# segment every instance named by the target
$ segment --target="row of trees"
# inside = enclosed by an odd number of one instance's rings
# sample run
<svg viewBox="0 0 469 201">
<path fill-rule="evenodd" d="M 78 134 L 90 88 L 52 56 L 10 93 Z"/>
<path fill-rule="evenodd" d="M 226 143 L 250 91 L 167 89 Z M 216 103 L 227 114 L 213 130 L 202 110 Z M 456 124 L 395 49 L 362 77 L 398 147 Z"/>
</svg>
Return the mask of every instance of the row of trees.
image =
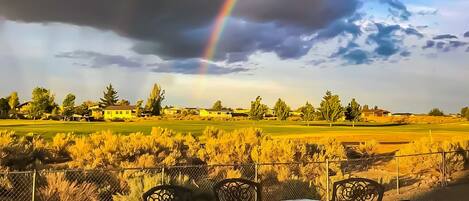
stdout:
<svg viewBox="0 0 469 201">
<path fill-rule="evenodd" d="M 103 96 L 98 102 L 90 101 L 85 101 L 80 105 L 76 105 L 76 96 L 71 93 L 67 94 L 62 102 L 62 105 L 58 105 L 55 101 L 55 95 L 50 90 L 40 87 L 33 88 L 31 100 L 26 102 L 20 111 L 18 109 L 20 102 L 17 92 L 12 92 L 9 97 L 0 98 L 0 118 L 19 118 L 18 112 L 20 112 L 30 118 L 35 119 L 43 118 L 46 114 L 50 114 L 50 116 L 60 116 L 64 119 L 68 119 L 72 118 L 74 114 L 82 116 L 90 116 L 91 114 L 90 107 L 97 106 L 104 108 L 109 106 L 126 105 L 130 105 L 130 101 L 123 99 L 119 99 L 118 93 L 111 84 L 103 91 Z M 165 97 L 165 92 L 158 83 L 154 85 L 144 108 L 143 105 L 143 101 L 139 99 L 136 103 L 137 113 L 141 113 L 145 111 L 150 114 L 157 116 L 161 114 L 161 104 Z"/>
<path fill-rule="evenodd" d="M 296 110 L 302 113 L 302 117 L 304 121 L 311 121 L 316 119 L 320 119 L 325 120 L 329 122 L 334 122 L 344 117 L 347 120 L 354 122 L 359 121 L 363 108 L 354 98 L 346 107 L 342 106 L 339 96 L 327 91 L 320 104 L 319 108 L 315 109 L 311 103 L 308 102 L 303 106 Z M 260 120 L 264 118 L 268 110 L 268 106 L 262 103 L 262 99 L 259 95 L 255 100 L 251 102 L 251 106 L 249 115 L 251 119 L 256 120 Z M 291 108 L 283 100 L 279 98 L 273 107 L 273 111 L 278 120 L 285 120 L 289 117 L 291 113 Z"/>
</svg>

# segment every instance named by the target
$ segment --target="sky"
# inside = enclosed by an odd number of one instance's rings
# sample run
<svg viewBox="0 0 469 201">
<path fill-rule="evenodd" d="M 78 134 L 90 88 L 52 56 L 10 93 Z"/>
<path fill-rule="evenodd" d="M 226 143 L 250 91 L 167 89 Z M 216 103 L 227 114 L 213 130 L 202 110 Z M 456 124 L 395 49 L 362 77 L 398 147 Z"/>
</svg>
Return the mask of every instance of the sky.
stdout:
<svg viewBox="0 0 469 201">
<path fill-rule="evenodd" d="M 424 113 L 437 106 L 450 114 L 458 112 L 460 108 L 469 105 L 469 0 L 325 0 L 196 0 L 192 1 L 176 0 L 67 0 L 30 0 L 16 1 L 0 0 L 0 97 L 8 96 L 12 91 L 18 91 L 22 101 L 29 99 L 33 88 L 39 86 L 51 89 L 59 104 L 68 92 L 77 95 L 77 101 L 98 100 L 102 95 L 105 86 L 111 83 L 118 91 L 119 97 L 134 102 L 148 97 L 153 83 L 159 83 L 166 91 L 165 105 L 196 107 L 209 107 L 218 99 L 227 107 L 246 107 L 259 95 L 265 103 L 271 106 L 280 97 L 295 109 L 308 101 L 317 107 L 327 89 L 340 96 L 344 106 L 354 97 L 362 104 L 375 105 L 393 112 L 407 112 Z"/>
</svg>

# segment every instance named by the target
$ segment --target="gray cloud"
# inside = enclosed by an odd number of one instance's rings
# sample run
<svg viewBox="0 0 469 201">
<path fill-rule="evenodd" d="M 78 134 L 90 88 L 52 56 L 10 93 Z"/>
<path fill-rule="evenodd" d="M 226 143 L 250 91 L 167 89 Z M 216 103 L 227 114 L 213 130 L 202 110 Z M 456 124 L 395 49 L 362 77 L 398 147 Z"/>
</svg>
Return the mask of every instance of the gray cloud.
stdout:
<svg viewBox="0 0 469 201">
<path fill-rule="evenodd" d="M 212 29 L 213 22 L 224 0 L 203 0 L 193 1 L 171 0 L 131 0 L 71 0 L 67 1 L 51 0 L 35 0 L 9 1 L 1 0 L 0 5 L 0 14 L 9 20 L 40 23 L 55 22 L 87 26 L 105 30 L 111 30 L 120 35 L 141 41 L 135 45 L 134 50 L 139 53 L 156 55 L 165 60 L 186 59 L 200 58 L 202 56 Z M 304 35 L 310 35 L 334 22 L 353 15 L 361 4 L 361 0 L 297 0 L 293 1 L 275 0 L 239 0 L 226 27 L 223 37 L 217 49 L 215 60 L 239 61 L 256 51 L 276 53 L 280 58 L 297 58 L 305 54 L 312 43 L 299 39 Z M 262 33 L 253 34 L 259 31 Z"/>
<path fill-rule="evenodd" d="M 152 72 L 165 73 L 193 74 L 202 74 L 200 67 L 202 64 L 206 68 L 203 73 L 214 75 L 220 75 L 234 73 L 244 72 L 249 71 L 249 69 L 240 67 L 231 68 L 227 67 L 223 67 L 219 65 L 196 59 L 189 59 L 185 60 L 179 60 L 159 63 L 151 64 L 146 65 L 149 67 L 155 67 L 151 69 Z"/>
<path fill-rule="evenodd" d="M 433 37 L 434 40 L 449 39 L 457 39 L 458 37 L 454 35 L 448 34 L 443 34 L 441 35 L 437 35 Z"/>
<path fill-rule="evenodd" d="M 435 41 L 429 40 L 425 42 L 427 43 L 421 48 L 424 49 L 431 48 L 435 46 Z"/>
<path fill-rule="evenodd" d="M 377 32 L 369 35 L 367 41 L 370 43 L 375 43 L 377 46 L 374 51 L 376 53 L 381 56 L 387 57 L 395 54 L 399 51 L 400 47 L 399 45 L 402 41 L 394 37 L 394 33 L 402 29 L 399 25 L 387 25 L 379 23 L 375 23 L 378 30 Z"/>
<path fill-rule="evenodd" d="M 143 66 L 143 64 L 136 60 L 119 55 L 108 55 L 90 51 L 77 50 L 72 52 L 65 52 L 54 55 L 58 58 L 62 58 L 78 60 L 87 61 L 87 64 L 81 63 L 74 63 L 83 66 L 87 66 L 95 68 L 99 68 L 104 67 L 115 65 L 115 66 L 131 68 L 139 68 Z"/>
<path fill-rule="evenodd" d="M 56 58 L 70 59 L 74 61 L 73 65 L 82 67 L 101 68 L 112 66 L 115 66 L 129 68 L 144 68 L 153 72 L 166 73 L 195 74 L 199 74 L 203 63 L 206 68 L 205 74 L 220 75 L 247 71 L 250 69 L 238 67 L 235 68 L 223 67 L 219 65 L 196 59 L 178 60 L 147 64 L 143 62 L 120 55 L 110 55 L 89 51 L 77 50 L 70 52 L 63 52 L 55 55 Z M 77 59 L 80 62 L 76 62 Z"/>
<path fill-rule="evenodd" d="M 417 30 L 413 28 L 405 28 L 404 31 L 407 35 L 414 35 L 418 37 L 419 38 L 421 38 L 425 36 Z"/>
<path fill-rule="evenodd" d="M 464 33 L 464 37 L 469 37 L 469 31 L 468 31 Z"/>
<path fill-rule="evenodd" d="M 385 3 L 389 5 L 390 7 L 389 11 L 392 14 L 396 17 L 398 17 L 403 20 L 408 20 L 411 15 L 412 15 L 405 5 L 400 1 L 398 0 L 381 0 L 382 3 Z"/>
</svg>

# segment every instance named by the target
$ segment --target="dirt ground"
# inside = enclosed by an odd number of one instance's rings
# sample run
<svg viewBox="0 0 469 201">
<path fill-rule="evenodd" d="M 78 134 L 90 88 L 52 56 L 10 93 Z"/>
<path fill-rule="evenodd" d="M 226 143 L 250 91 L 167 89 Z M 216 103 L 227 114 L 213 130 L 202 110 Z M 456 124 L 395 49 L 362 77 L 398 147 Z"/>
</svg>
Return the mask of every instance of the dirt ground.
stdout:
<svg viewBox="0 0 469 201">
<path fill-rule="evenodd" d="M 449 184 L 445 187 L 422 188 L 408 189 L 403 189 L 402 193 L 398 195 L 393 192 L 393 193 L 387 195 L 384 200 L 402 201 L 406 200 L 413 201 L 469 201 L 469 170 L 465 170 L 467 171 L 460 172 L 454 175 L 454 180 L 449 182 Z"/>
</svg>

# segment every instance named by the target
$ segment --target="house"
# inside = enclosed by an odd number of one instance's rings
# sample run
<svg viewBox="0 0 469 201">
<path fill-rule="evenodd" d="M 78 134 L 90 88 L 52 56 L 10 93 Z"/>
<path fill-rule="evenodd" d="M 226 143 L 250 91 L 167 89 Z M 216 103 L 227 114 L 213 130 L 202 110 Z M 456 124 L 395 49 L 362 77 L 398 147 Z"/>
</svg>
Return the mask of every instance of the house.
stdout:
<svg viewBox="0 0 469 201">
<path fill-rule="evenodd" d="M 236 109 L 234 109 L 232 115 L 232 116 L 241 117 L 248 117 L 250 112 L 250 109 L 246 109 L 238 108 Z"/>
<path fill-rule="evenodd" d="M 130 119 L 136 117 L 136 106 L 133 106 L 123 105 L 121 106 L 109 106 L 105 108 L 104 109 L 104 118 L 105 120 L 120 119 Z"/>
<path fill-rule="evenodd" d="M 402 117 L 416 116 L 414 114 L 410 113 L 394 113 L 391 115 L 397 117 L 401 117 L 404 116 Z"/>
<path fill-rule="evenodd" d="M 381 117 L 390 116 L 391 114 L 392 113 L 386 110 L 380 109 L 370 109 L 366 110 L 366 109 L 362 111 L 362 117 Z"/>
<path fill-rule="evenodd" d="M 103 109 L 98 105 L 93 105 L 88 108 L 91 112 L 91 116 L 93 119 L 94 120 L 102 120 L 103 118 Z"/>
<path fill-rule="evenodd" d="M 231 118 L 233 113 L 232 111 L 228 110 L 218 110 L 206 109 L 202 109 L 199 111 L 199 115 L 202 117 L 206 117 L 223 118 Z"/>
<path fill-rule="evenodd" d="M 175 107 L 167 107 L 169 108 L 164 108 L 162 112 L 165 115 L 175 115 L 180 114 L 182 113 L 182 109 Z"/>
</svg>

